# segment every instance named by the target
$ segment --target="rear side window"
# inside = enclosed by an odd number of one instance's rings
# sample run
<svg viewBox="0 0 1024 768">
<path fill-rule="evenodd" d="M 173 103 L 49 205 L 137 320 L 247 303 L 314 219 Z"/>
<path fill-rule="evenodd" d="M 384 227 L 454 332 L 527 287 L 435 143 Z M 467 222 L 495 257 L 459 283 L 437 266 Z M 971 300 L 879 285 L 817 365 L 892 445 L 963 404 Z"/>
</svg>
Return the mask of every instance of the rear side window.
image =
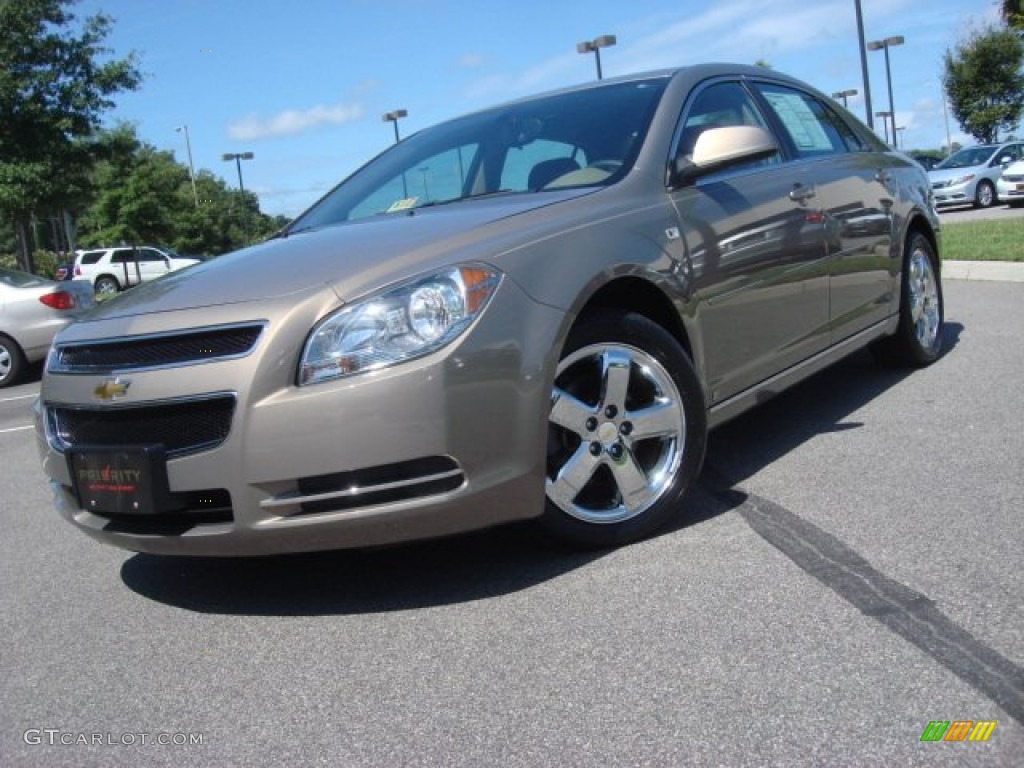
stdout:
<svg viewBox="0 0 1024 768">
<path fill-rule="evenodd" d="M 95 251 L 89 251 L 85 252 L 81 255 L 80 262 L 82 264 L 88 265 L 95 264 L 99 261 L 105 252 L 104 250 L 97 250 Z"/>
<path fill-rule="evenodd" d="M 822 102 L 810 94 L 778 84 L 760 83 L 756 86 L 786 133 L 799 157 L 815 157 L 841 153 L 862 149 L 862 143 L 845 123 Z"/>
</svg>

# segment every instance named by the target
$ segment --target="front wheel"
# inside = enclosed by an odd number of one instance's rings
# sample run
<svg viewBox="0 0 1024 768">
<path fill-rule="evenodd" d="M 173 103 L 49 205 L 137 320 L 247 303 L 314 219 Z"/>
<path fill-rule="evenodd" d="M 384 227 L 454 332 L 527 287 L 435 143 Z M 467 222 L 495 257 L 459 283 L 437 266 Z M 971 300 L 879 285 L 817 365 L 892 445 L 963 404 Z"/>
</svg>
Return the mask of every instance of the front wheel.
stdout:
<svg viewBox="0 0 1024 768">
<path fill-rule="evenodd" d="M 987 208 L 992 206 L 997 200 L 997 196 L 993 186 L 989 181 L 982 180 L 977 185 L 974 204 L 976 208 Z"/>
<path fill-rule="evenodd" d="M 893 336 L 876 342 L 872 347 L 872 351 L 881 362 L 892 365 L 925 366 L 935 361 L 941 352 L 944 311 L 942 288 L 938 270 L 938 260 L 929 241 L 920 233 L 913 233 L 908 240 L 907 250 L 904 258 L 898 328 Z"/>
<path fill-rule="evenodd" d="M 623 544 L 651 534 L 681 513 L 683 498 L 700 470 L 706 443 L 706 415 L 700 383 L 684 350 L 667 331 L 641 315 L 623 312 L 605 312 L 581 321 L 571 332 L 557 369 L 551 398 L 547 452 L 546 507 L 540 523 L 556 538 L 577 547 L 605 547 Z"/>
</svg>

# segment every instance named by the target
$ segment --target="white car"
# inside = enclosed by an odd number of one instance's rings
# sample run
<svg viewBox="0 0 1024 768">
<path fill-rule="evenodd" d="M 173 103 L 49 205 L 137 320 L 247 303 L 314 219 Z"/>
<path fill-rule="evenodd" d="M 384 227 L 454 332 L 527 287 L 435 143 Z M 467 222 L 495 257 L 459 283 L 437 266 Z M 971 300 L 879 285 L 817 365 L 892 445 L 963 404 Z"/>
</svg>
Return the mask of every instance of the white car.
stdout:
<svg viewBox="0 0 1024 768">
<path fill-rule="evenodd" d="M 997 183 L 997 192 L 999 200 L 1006 203 L 1012 207 L 1024 204 L 1024 160 L 1020 160 L 1006 167 Z"/>
<path fill-rule="evenodd" d="M 198 259 L 183 257 L 169 249 L 150 246 L 121 246 L 76 251 L 74 278 L 88 280 L 92 283 L 97 294 L 110 295 L 137 284 L 157 278 L 169 272 L 199 263 Z"/>
</svg>

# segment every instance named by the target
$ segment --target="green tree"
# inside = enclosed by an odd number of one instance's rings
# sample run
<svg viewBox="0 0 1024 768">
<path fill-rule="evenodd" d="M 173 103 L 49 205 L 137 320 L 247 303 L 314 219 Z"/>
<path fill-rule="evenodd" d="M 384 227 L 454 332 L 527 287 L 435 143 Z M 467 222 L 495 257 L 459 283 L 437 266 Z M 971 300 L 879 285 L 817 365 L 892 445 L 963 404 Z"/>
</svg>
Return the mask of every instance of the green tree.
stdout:
<svg viewBox="0 0 1024 768">
<path fill-rule="evenodd" d="M 982 143 L 992 143 L 998 140 L 999 132 L 1013 130 L 1024 112 L 1024 75 L 1021 68 L 1024 63 L 1024 42 L 1012 30 L 990 28 L 973 32 L 952 51 L 947 50 L 944 57 L 944 83 L 952 112 L 966 132 Z"/>
<path fill-rule="evenodd" d="M 187 167 L 177 162 L 171 153 L 159 151 L 138 139 L 133 126 L 122 124 L 111 130 L 101 132 L 91 146 L 90 153 L 95 160 L 91 181 L 94 191 L 90 202 L 81 212 L 78 222 L 80 242 L 87 245 L 146 244 L 168 245 L 183 253 L 217 255 L 263 238 L 284 225 L 283 217 L 274 218 L 261 214 L 255 194 L 230 189 L 224 181 L 203 168 L 196 174 L 196 195 L 194 199 Z"/>
<path fill-rule="evenodd" d="M 137 88 L 142 79 L 133 54 L 123 59 L 99 61 L 110 52 L 103 45 L 113 23 L 110 17 L 100 13 L 79 22 L 69 9 L 75 0 L 0 0 L 0 119 L 0 215 L 13 224 L 17 239 L 19 260 L 25 269 L 32 271 L 32 218 L 69 207 L 84 187 L 92 160 L 85 140 L 98 128 L 102 114 L 113 106 L 112 95 Z"/>
<path fill-rule="evenodd" d="M 1000 13 L 1004 22 L 1009 28 L 1024 32 L 1024 0 L 1003 0 L 1000 4 Z"/>
</svg>

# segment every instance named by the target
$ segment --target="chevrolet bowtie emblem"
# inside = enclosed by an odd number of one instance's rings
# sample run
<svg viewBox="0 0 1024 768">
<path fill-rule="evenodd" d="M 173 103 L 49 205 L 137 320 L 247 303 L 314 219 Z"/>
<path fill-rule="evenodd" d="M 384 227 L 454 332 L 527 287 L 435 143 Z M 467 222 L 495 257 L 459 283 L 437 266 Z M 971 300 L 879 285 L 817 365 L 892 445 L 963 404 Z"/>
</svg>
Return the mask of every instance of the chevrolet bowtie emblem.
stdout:
<svg viewBox="0 0 1024 768">
<path fill-rule="evenodd" d="M 98 399 L 106 401 L 110 401 L 125 396 L 131 384 L 130 380 L 123 381 L 119 378 L 107 379 L 93 390 L 93 395 Z"/>
</svg>

